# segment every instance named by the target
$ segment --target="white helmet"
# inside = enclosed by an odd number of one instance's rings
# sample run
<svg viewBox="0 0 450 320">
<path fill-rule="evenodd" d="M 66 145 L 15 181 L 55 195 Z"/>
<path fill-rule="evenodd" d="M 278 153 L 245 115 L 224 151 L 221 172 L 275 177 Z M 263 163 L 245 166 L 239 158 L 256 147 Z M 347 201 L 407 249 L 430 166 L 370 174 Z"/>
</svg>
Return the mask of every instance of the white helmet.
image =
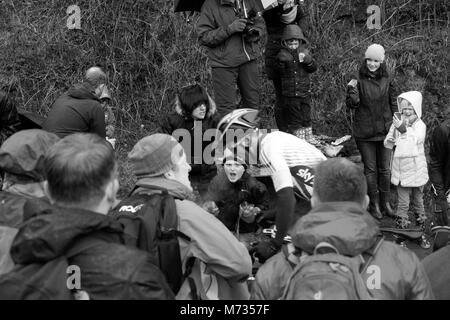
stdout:
<svg viewBox="0 0 450 320">
<path fill-rule="evenodd" d="M 216 137 L 216 142 L 219 143 L 223 138 L 228 129 L 234 129 L 257 129 L 259 110 L 247 108 L 237 109 L 226 115 L 221 119 L 217 127 L 218 131 Z"/>
</svg>

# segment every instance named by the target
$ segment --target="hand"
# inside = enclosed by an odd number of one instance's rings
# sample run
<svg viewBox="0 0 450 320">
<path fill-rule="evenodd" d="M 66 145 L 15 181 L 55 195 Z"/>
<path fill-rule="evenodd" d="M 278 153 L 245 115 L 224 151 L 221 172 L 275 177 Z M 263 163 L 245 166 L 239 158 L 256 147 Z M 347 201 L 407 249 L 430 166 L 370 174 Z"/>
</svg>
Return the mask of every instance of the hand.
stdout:
<svg viewBox="0 0 450 320">
<path fill-rule="evenodd" d="M 268 259 L 274 255 L 280 250 L 281 246 L 274 239 L 270 239 L 268 240 L 259 242 L 255 248 L 254 250 L 254 254 L 256 258 L 260 261 L 258 262 L 263 263 Z"/>
<path fill-rule="evenodd" d="M 394 126 L 398 129 L 401 125 L 402 127 L 403 121 L 394 116 L 393 118 L 393 122 Z"/>
<path fill-rule="evenodd" d="M 348 86 L 355 87 L 357 86 L 358 81 L 356 79 L 352 79 L 348 84 Z"/>
<path fill-rule="evenodd" d="M 214 201 L 208 201 L 204 203 L 202 207 L 203 207 L 204 210 L 214 215 L 215 216 L 217 216 L 220 210 L 219 209 Z"/>
<path fill-rule="evenodd" d="M 228 27 L 230 31 L 230 33 L 235 34 L 233 33 L 241 32 L 244 30 L 247 24 L 247 19 L 241 18 L 233 21 Z"/>
</svg>

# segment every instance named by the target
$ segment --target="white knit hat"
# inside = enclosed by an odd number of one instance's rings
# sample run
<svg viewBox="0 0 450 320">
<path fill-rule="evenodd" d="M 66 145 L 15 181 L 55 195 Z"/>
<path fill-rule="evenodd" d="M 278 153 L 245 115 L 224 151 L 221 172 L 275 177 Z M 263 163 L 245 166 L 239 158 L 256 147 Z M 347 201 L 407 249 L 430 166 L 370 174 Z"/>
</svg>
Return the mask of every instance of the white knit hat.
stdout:
<svg viewBox="0 0 450 320">
<path fill-rule="evenodd" d="M 385 57 L 385 50 L 382 45 L 376 44 L 371 44 L 367 49 L 365 53 L 365 58 L 367 59 L 371 59 L 380 61 L 384 61 Z"/>
</svg>

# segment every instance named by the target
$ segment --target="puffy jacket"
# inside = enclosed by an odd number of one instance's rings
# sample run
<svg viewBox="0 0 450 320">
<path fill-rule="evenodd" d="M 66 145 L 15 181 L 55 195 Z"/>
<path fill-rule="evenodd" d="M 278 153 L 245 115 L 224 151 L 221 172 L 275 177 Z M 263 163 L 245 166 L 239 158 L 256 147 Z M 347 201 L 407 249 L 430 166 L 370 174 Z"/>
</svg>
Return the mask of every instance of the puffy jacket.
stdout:
<svg viewBox="0 0 450 320">
<path fill-rule="evenodd" d="M 397 149 L 394 153 L 391 171 L 391 183 L 395 185 L 400 185 L 404 187 L 418 187 L 423 186 L 427 183 L 428 179 L 427 161 L 425 155 L 424 146 L 426 131 L 426 126 L 421 119 L 422 113 L 422 97 L 419 92 L 408 92 L 401 94 L 398 98 L 399 112 L 402 112 L 400 105 L 400 99 L 406 99 L 412 104 L 418 118 L 411 125 L 406 127 L 407 131 L 402 134 L 392 125 L 386 138 L 384 141 L 384 145 L 388 148 L 392 148 L 394 144 L 389 140 L 391 139 L 395 140 L 397 144 L 400 139 L 407 139 L 417 146 L 418 154 L 417 156 L 405 157 L 397 157 Z"/>
<path fill-rule="evenodd" d="M 174 299 L 173 294 L 167 284 L 162 273 L 153 263 L 153 259 L 146 252 L 124 246 L 122 237 L 123 227 L 120 223 L 104 215 L 86 210 L 61 208 L 52 206 L 44 212 L 26 221 L 20 228 L 12 244 L 11 255 L 16 264 L 29 264 L 46 262 L 64 256 L 73 245 L 82 241 L 83 245 L 69 259 L 69 264 L 78 266 L 82 273 L 81 289 L 87 292 L 91 299 Z"/>
<path fill-rule="evenodd" d="M 21 123 L 17 109 L 11 98 L 9 98 L 7 93 L 0 90 L 0 145 L 10 136 L 21 129 Z"/>
<path fill-rule="evenodd" d="M 221 170 L 211 182 L 208 187 L 208 192 L 205 197 L 205 201 L 214 201 L 220 210 L 219 218 L 231 232 L 236 231 L 236 225 L 239 219 L 239 213 L 240 205 L 245 201 L 261 209 L 262 212 L 268 209 L 269 201 L 269 195 L 266 186 L 247 173 L 244 174 L 239 181 L 232 183 L 229 181 L 224 170 Z M 244 233 L 255 232 L 257 228 L 256 222 L 251 224 L 241 220 L 239 222 L 239 232 Z"/>
<path fill-rule="evenodd" d="M 208 55 L 210 61 L 211 67 L 236 67 L 250 61 L 258 58 L 261 54 L 260 53 L 258 42 L 249 42 L 245 40 L 242 33 L 230 33 L 229 25 L 235 20 L 244 17 L 235 10 L 234 4 L 229 0 L 206 0 L 202 7 L 200 16 L 196 26 L 196 30 L 199 37 L 200 44 L 207 47 Z M 252 27 L 259 31 L 261 37 L 264 31 L 264 25 L 262 17 L 256 16 Z M 257 12 L 258 10 L 253 1 L 244 0 L 248 14 Z"/>
<path fill-rule="evenodd" d="M 395 96 L 395 89 L 391 80 L 388 75 L 385 62 L 380 67 L 374 74 L 368 70 L 365 59 L 359 71 L 359 77 L 357 87 L 348 86 L 347 91 L 346 106 L 355 110 L 353 125 L 353 134 L 356 139 L 369 139 L 378 138 L 378 140 L 383 140 L 388 132 L 392 123 L 393 114 L 397 110 Z"/>
<path fill-rule="evenodd" d="M 379 230 L 376 222 L 360 205 L 350 202 L 332 202 L 321 204 L 305 216 L 298 220 L 291 233 L 293 244 L 302 251 L 312 253 L 315 247 L 322 241 L 328 242 L 337 248 L 341 254 L 349 256 L 356 256 L 368 250 L 376 243 Z M 409 250 L 391 242 L 383 241 L 370 264 L 379 266 L 381 274 L 381 289 L 369 289 L 370 294 L 376 299 L 388 300 L 395 299 L 414 299 L 421 300 L 434 298 L 428 278 L 417 256 Z M 258 271 L 251 299 L 279 299 L 290 275 L 293 270 L 284 253 L 280 252 L 267 261 Z M 371 274 L 363 274 L 363 279 L 367 281 Z"/>
<path fill-rule="evenodd" d="M 140 185 L 151 185 L 164 188 L 175 198 L 177 213 L 179 220 L 179 230 L 192 240 L 179 239 L 182 263 L 184 272 L 186 263 L 191 256 L 196 258 L 191 275 L 195 282 L 198 295 L 203 299 L 249 299 L 248 287 L 246 281 L 252 270 L 251 258 L 245 246 L 237 240 L 229 230 L 218 220 L 193 202 L 185 199 L 190 195 L 190 191 L 183 185 L 176 181 L 157 177 L 139 179 L 135 193 L 151 194 L 161 191 L 146 189 Z M 191 299 L 192 295 L 188 280 L 182 286 L 177 295 L 176 299 Z"/>
<path fill-rule="evenodd" d="M 54 133 L 62 138 L 73 133 L 77 133 L 81 132 L 88 133 L 95 133 L 104 138 L 106 138 L 105 115 L 98 97 L 95 95 L 93 87 L 86 83 L 82 83 L 72 87 L 55 101 L 43 125 L 43 129 Z"/>
<path fill-rule="evenodd" d="M 277 56 L 278 68 L 277 76 L 281 78 L 281 91 L 283 96 L 288 97 L 296 97 L 305 98 L 310 96 L 310 79 L 309 74 L 315 72 L 317 69 L 317 65 L 307 49 L 299 48 L 295 50 L 291 50 L 286 47 L 281 49 Z M 294 25 L 287 26 L 283 35 L 283 40 L 295 38 L 306 44 L 307 41 L 299 27 Z M 299 62 L 299 53 L 302 52 L 306 54 L 306 56 L 303 62 Z"/>
<path fill-rule="evenodd" d="M 189 132 L 189 144 L 185 144 L 188 140 L 186 140 L 180 136 L 179 142 L 184 146 L 190 146 L 190 149 L 184 151 L 190 160 L 190 164 L 192 167 L 192 172 L 204 172 L 206 168 L 203 157 L 203 152 L 207 146 L 211 144 L 211 141 L 206 141 L 202 138 L 207 130 L 216 128 L 221 118 L 217 111 L 216 105 L 212 98 L 208 95 L 210 107 L 204 119 L 195 121 L 194 120 L 191 115 L 192 111 L 183 110 L 183 109 L 178 99 L 176 98 L 173 106 L 174 110 L 162 124 L 159 131 L 171 135 L 178 129 L 183 129 Z M 201 142 L 202 143 L 201 152 L 197 158 L 195 151 L 196 143 Z M 180 135 L 175 134 L 177 138 Z"/>
</svg>

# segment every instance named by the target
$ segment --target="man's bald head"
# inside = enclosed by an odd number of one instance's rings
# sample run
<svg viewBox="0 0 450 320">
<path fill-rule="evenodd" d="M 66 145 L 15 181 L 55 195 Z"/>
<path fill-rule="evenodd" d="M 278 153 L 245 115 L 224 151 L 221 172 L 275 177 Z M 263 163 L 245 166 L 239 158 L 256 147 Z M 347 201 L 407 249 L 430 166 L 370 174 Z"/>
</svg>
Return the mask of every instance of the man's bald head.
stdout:
<svg viewBox="0 0 450 320">
<path fill-rule="evenodd" d="M 106 82 L 107 77 L 105 72 L 99 67 L 91 67 L 86 71 L 85 76 L 85 81 L 92 85 L 95 88 L 102 84 L 105 84 Z"/>
<path fill-rule="evenodd" d="M 365 201 L 367 190 L 366 180 L 362 169 L 352 162 L 344 158 L 333 158 L 322 162 L 316 167 L 314 180 L 313 195 L 319 202 L 334 202 L 349 201 L 359 203 L 363 205 Z"/>
</svg>

